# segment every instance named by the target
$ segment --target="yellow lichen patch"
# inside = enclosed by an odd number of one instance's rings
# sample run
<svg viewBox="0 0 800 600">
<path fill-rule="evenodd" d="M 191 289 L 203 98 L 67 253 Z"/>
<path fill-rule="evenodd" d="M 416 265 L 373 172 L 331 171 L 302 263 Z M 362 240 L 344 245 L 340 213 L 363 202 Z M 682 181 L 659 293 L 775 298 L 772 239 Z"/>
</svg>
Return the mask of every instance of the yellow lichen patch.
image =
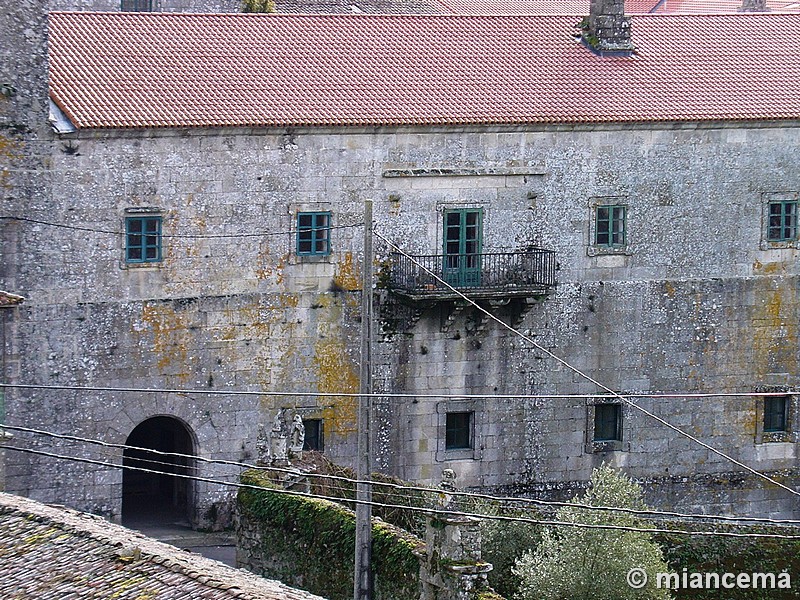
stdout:
<svg viewBox="0 0 800 600">
<path fill-rule="evenodd" d="M 255 273 L 258 280 L 266 280 L 273 276 L 275 285 L 281 285 L 283 281 L 283 273 L 288 256 L 284 255 L 274 266 L 271 266 L 273 262 L 270 253 L 268 241 L 261 241 L 257 256 Z"/>
<path fill-rule="evenodd" d="M 170 303 L 145 303 L 142 308 L 142 321 L 148 325 L 152 334 L 152 352 L 157 356 L 157 367 L 165 371 L 172 367 L 180 368 L 179 372 L 168 373 L 177 377 L 179 381 L 186 382 L 189 377 L 187 366 L 188 349 L 192 341 L 189 331 L 189 325 L 190 313 L 177 313 Z"/>
<path fill-rule="evenodd" d="M 129 590 L 147 581 L 148 577 L 145 575 L 138 575 L 121 581 L 115 582 L 115 587 L 117 590 L 108 599 L 116 599 L 128 595 Z M 145 594 L 150 592 L 141 592 Z"/>
<path fill-rule="evenodd" d="M 0 171 L 0 185 L 7 188 L 10 184 L 8 182 L 11 172 L 7 166 L 14 160 L 18 160 L 22 158 L 22 143 L 18 141 L 10 139 L 4 136 L 0 135 L 0 155 L 4 160 L 0 161 L 4 165 Z"/>
<path fill-rule="evenodd" d="M 299 294 L 284 293 L 279 295 L 279 300 L 280 308 L 295 308 L 298 306 L 300 297 Z"/>
<path fill-rule="evenodd" d="M 361 285 L 354 264 L 352 252 L 346 252 L 342 261 L 338 262 L 336 266 L 336 271 L 334 275 L 334 283 L 341 289 L 349 291 L 361 290 Z"/>
<path fill-rule="evenodd" d="M 762 378 L 769 373 L 792 373 L 796 366 L 794 361 L 798 339 L 798 324 L 794 316 L 796 312 L 796 291 L 794 287 L 786 286 L 781 289 L 768 290 L 762 295 L 763 301 L 755 305 L 752 323 L 753 327 L 753 356 L 756 373 Z"/>
<path fill-rule="evenodd" d="M 348 356 L 343 341 L 333 338 L 327 338 L 318 340 L 315 346 L 314 362 L 317 378 L 317 387 L 320 392 L 347 392 L 354 393 L 358 392 L 360 381 L 355 367 Z M 331 406 L 323 411 L 323 418 L 329 431 L 333 434 L 343 435 L 356 432 L 357 398 L 350 396 L 339 396 L 328 398 Z"/>
<path fill-rule="evenodd" d="M 50 541 L 52 536 L 60 530 L 52 527 L 44 531 L 39 532 L 34 534 L 27 537 L 23 540 L 23 545 L 35 545 Z"/>
<path fill-rule="evenodd" d="M 754 263 L 753 268 L 754 273 L 767 275 L 778 274 L 786 271 L 786 265 L 782 262 L 761 263 L 757 259 Z"/>
</svg>

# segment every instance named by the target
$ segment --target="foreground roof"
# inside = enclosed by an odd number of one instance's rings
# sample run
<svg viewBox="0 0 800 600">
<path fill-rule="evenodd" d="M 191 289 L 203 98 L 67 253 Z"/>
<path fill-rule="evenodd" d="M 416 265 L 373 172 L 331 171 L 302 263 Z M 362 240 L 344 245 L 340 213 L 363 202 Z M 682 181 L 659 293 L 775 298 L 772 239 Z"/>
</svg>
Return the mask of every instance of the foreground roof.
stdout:
<svg viewBox="0 0 800 600">
<path fill-rule="evenodd" d="M 258 600 L 322 600 L 317 596 L 232 568 L 220 563 L 157 541 L 94 516 L 46 505 L 0 492 L 0 598 L 156 598 L 160 600 L 195 599 L 226 600 L 241 599 Z"/>
<path fill-rule="evenodd" d="M 800 14 L 674 15 L 647 15 L 631 17 L 635 54 L 630 57 L 597 57 L 578 42 L 578 19 L 573 16 L 435 16 L 179 14 L 131 13 L 52 13 L 50 19 L 50 82 L 52 98 L 77 128 L 344 125 L 486 124 L 790 119 L 800 118 L 800 53 L 797 48 Z"/>
<path fill-rule="evenodd" d="M 531 15 L 540 14 L 563 15 L 585 15 L 589 13 L 590 0 L 437 0 L 451 12 L 459 14 L 488 15 Z M 741 12 L 742 0 L 626 0 L 625 9 L 627 14 L 645 14 L 649 13 L 668 14 L 735 14 Z M 777 12 L 800 13 L 800 0 L 766 0 L 767 12 Z"/>
</svg>

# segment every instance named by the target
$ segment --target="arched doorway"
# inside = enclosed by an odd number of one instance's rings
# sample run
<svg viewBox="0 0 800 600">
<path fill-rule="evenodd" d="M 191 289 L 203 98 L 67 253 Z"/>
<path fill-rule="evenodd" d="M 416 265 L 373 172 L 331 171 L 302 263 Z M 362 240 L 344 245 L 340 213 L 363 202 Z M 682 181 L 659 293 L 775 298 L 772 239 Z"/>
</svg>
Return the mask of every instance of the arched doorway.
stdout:
<svg viewBox="0 0 800 600">
<path fill-rule="evenodd" d="M 191 525 L 193 508 L 191 480 L 173 475 L 192 475 L 194 470 L 193 460 L 187 457 L 195 454 L 193 439 L 187 427 L 180 420 L 170 417 L 161 416 L 148 419 L 139 424 L 127 438 L 126 445 L 147 450 L 124 449 L 122 465 L 152 470 L 156 473 L 124 468 L 123 480 L 122 523 L 128 526 L 175 524 Z M 153 451 L 181 454 L 186 456 L 166 456 Z"/>
</svg>

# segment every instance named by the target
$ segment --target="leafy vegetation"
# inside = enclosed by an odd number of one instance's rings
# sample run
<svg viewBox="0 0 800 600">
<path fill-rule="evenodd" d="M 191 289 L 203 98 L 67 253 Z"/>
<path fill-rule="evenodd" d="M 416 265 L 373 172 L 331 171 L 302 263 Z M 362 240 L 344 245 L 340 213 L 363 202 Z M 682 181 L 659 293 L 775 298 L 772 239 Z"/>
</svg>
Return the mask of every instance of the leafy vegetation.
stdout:
<svg viewBox="0 0 800 600">
<path fill-rule="evenodd" d="M 563 526 L 553 526 L 543 530 L 541 541 L 535 550 L 526 552 L 517 563 L 513 571 L 522 581 L 516 598 L 523 600 L 658 600 L 671 598 L 669 591 L 655 587 L 656 574 L 670 571 L 659 546 L 647 532 L 642 532 Z M 605 464 L 592 472 L 591 487 L 581 499 L 576 498 L 571 502 L 591 505 L 645 509 L 641 489 L 637 484 Z M 641 528 L 646 526 L 644 521 L 632 514 L 588 509 L 575 506 L 564 506 L 556 512 L 557 521 L 595 525 L 605 524 Z M 649 583 L 641 589 L 635 589 L 628 584 L 627 575 L 632 568 L 644 569 Z"/>
</svg>

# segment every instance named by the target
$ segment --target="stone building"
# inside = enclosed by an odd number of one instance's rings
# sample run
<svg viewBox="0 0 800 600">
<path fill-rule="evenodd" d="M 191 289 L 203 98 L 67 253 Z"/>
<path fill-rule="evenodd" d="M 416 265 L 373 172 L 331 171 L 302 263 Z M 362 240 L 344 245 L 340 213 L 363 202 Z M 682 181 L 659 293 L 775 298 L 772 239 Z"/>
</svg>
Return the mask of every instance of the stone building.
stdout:
<svg viewBox="0 0 800 600">
<path fill-rule="evenodd" d="M 218 480 L 234 480 L 239 470 L 200 459 L 254 462 L 258 426 L 299 415 L 307 422 L 307 441 L 344 465 L 355 460 L 356 400 L 358 374 L 364 202 L 373 200 L 376 254 L 374 381 L 381 398 L 374 399 L 374 457 L 381 471 L 428 483 L 452 467 L 465 487 L 555 497 L 569 496 L 605 460 L 644 482 L 650 501 L 661 508 L 798 517 L 797 499 L 615 398 L 547 353 L 553 353 L 598 383 L 633 397 L 636 404 L 736 459 L 796 487 L 798 408 L 797 202 L 800 189 L 800 62 L 793 39 L 800 17 L 788 14 L 660 16 L 593 15 L 583 32 L 576 17 L 348 16 L 53 13 L 45 40 L 45 1 L 27 0 L 6 16 L 0 151 L 4 152 L 0 286 L 27 298 L 4 323 L 4 381 L 64 389 L 6 389 L 7 424 L 194 456 L 163 469 Z M 129 474 L 11 450 L 6 457 L 6 490 L 122 519 L 128 510 L 177 510 L 197 526 L 223 525 L 232 490 L 221 483 Z M 16 432 L 12 444 L 63 455 L 87 454 L 120 465 L 148 457 Z M 533 340 L 528 342 L 468 303 L 418 264 L 469 294 L 487 311 Z"/>
</svg>

